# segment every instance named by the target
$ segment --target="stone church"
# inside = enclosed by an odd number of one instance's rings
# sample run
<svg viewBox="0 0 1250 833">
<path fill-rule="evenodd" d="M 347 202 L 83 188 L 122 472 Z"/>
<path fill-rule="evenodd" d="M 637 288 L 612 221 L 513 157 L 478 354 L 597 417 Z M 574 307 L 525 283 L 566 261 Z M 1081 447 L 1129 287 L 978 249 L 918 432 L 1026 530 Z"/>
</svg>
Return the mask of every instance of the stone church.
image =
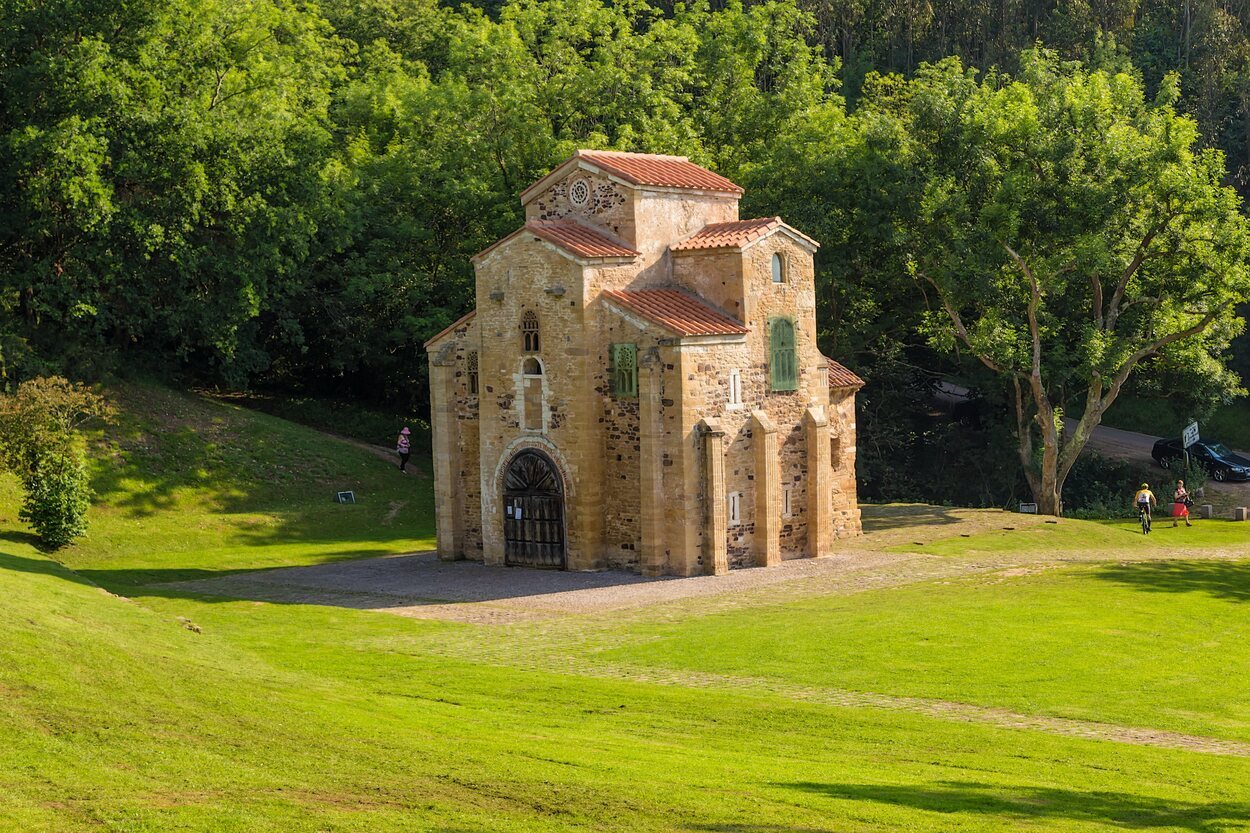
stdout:
<svg viewBox="0 0 1250 833">
<path fill-rule="evenodd" d="M 581 150 L 521 193 L 526 224 L 475 256 L 476 309 L 427 342 L 431 386 L 438 548 L 441 557 L 510 565 L 586 570 L 617 568 L 653 575 L 696 575 L 832 554 L 835 540 L 860 534 L 855 475 L 855 394 L 863 381 L 817 350 L 813 260 L 818 243 L 777 218 L 739 220 L 740 186 L 681 157 Z"/>
</svg>

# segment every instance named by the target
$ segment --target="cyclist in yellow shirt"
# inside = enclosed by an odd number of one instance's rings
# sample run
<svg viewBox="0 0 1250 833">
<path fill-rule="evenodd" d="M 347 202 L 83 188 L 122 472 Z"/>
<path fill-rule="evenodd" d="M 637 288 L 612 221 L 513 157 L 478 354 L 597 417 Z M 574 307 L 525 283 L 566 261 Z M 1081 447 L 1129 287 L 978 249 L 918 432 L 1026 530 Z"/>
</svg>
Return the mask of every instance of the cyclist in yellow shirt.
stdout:
<svg viewBox="0 0 1250 833">
<path fill-rule="evenodd" d="M 1142 483 L 1135 496 L 1135 503 L 1139 513 L 1139 517 L 1144 515 L 1147 521 L 1143 528 L 1149 530 L 1149 522 L 1152 518 L 1152 506 L 1157 505 L 1157 499 L 1150 489 L 1148 483 Z"/>
</svg>

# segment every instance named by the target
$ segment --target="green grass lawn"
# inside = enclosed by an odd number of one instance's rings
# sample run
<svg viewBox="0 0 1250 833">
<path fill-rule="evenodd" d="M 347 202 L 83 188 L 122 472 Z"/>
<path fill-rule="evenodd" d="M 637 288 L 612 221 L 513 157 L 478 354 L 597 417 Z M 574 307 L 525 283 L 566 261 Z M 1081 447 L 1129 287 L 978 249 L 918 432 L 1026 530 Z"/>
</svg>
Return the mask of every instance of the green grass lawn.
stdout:
<svg viewBox="0 0 1250 833">
<path fill-rule="evenodd" d="M 969 723 L 889 709 L 837 707 L 729 685 L 658 685 L 519 666 L 508 658 L 557 624 L 464 625 L 344 609 L 198 597 L 146 582 L 422 548 L 430 543 L 429 481 L 400 475 L 368 452 L 262 415 L 148 388 L 122 390 L 127 416 L 107 440 L 95 481 L 103 499 L 86 542 L 48 558 L 17 523 L 12 486 L 0 498 L 0 829 L 28 833 L 219 831 L 233 832 L 706 831 L 749 833 L 880 831 L 1229 831 L 1250 829 L 1250 758 L 1157 748 Z M 1073 552 L 1085 545 L 1099 559 L 713 613 L 693 603 L 620 617 L 587 616 L 598 636 L 547 647 L 586 664 L 650 666 L 758 677 L 845 689 L 941 698 L 1025 712 L 1154 727 L 1229 739 L 1250 739 L 1249 563 L 1240 559 L 1131 561 L 1144 550 L 1166 556 L 1162 533 L 1146 541 L 1112 525 L 1077 523 L 961 536 L 921 515 L 913 549 L 954 563 L 1036 551 Z M 1204 548 L 1238 543 L 1239 528 L 1211 525 L 1183 531 Z M 342 508 L 329 501 L 338 488 L 357 488 L 362 503 Z M 496 661 L 473 661 L 474 648 L 496 646 Z M 1010 524 L 1007 513 L 985 513 L 985 526 Z"/>
<path fill-rule="evenodd" d="M 90 536 L 57 556 L 86 576 L 106 582 L 133 583 L 187 579 L 225 572 L 430 549 L 434 546 L 431 484 L 427 463 L 407 477 L 366 450 L 267 415 L 154 387 L 129 385 L 111 391 L 121 408 L 119 424 L 94 440 L 99 459 L 92 480 L 99 500 L 91 515 Z M 12 477 L 0 480 L 0 522 L 16 524 L 17 488 Z M 353 489 L 359 502 L 354 505 L 334 503 L 335 493 Z"/>
<path fill-rule="evenodd" d="M 931 539 L 905 543 L 894 548 L 898 551 L 954 556 L 982 553 L 1043 552 L 1124 552 L 1130 556 L 1182 549 L 1203 550 L 1246 549 L 1250 557 L 1250 523 L 1221 520 L 1195 520 L 1192 527 L 1173 527 L 1171 519 L 1157 513 L 1149 536 L 1143 536 L 1139 520 L 1085 521 L 1064 518 L 1055 523 L 1026 524 L 1005 513 L 999 529 L 966 536 L 955 535 L 942 537 L 940 529 L 923 537 Z"/>
</svg>

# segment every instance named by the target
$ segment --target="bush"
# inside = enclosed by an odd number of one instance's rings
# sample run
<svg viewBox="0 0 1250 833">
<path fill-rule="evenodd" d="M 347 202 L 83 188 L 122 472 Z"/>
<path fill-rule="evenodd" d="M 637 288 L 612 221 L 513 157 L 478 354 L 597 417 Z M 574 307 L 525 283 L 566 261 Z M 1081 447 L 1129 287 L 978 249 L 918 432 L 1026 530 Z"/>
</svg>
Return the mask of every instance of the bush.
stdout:
<svg viewBox="0 0 1250 833">
<path fill-rule="evenodd" d="M 32 526 L 45 546 L 56 549 L 65 546 L 86 532 L 86 518 L 91 496 L 86 461 L 86 444 L 77 429 L 90 418 L 110 418 L 112 410 L 100 395 L 60 377 L 35 379 L 21 384 L 13 394 L 0 397 L 0 461 L 21 480 L 25 492 L 19 518 Z"/>
<path fill-rule="evenodd" d="M 91 494 L 85 456 L 80 449 L 49 450 L 39 457 L 34 470 L 22 476 L 25 494 L 19 518 L 33 528 L 45 546 L 53 549 L 62 548 L 86 533 L 86 517 L 90 504 Z"/>
<path fill-rule="evenodd" d="M 1136 510 L 1132 501 L 1133 495 L 1142 482 L 1149 483 L 1162 508 L 1170 507 L 1177 480 L 1183 479 L 1191 493 L 1206 484 L 1206 473 L 1196 464 L 1185 466 L 1178 463 L 1165 472 L 1147 465 L 1111 459 L 1087 452 L 1079 458 L 1065 484 L 1063 496 L 1066 516 L 1081 519 L 1136 518 Z"/>
</svg>

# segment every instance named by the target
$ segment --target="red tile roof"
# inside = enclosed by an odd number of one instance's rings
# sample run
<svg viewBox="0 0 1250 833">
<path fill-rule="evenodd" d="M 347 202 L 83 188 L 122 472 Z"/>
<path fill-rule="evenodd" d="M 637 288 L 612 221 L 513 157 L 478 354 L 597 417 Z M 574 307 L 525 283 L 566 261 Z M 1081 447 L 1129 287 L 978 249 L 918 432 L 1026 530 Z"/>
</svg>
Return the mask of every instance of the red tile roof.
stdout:
<svg viewBox="0 0 1250 833">
<path fill-rule="evenodd" d="M 682 336 L 715 335 L 743 335 L 749 332 L 742 323 L 709 306 L 702 301 L 680 290 L 668 289 L 648 289 L 631 291 L 604 291 L 604 296 L 610 301 L 659 325 L 672 332 Z"/>
<path fill-rule="evenodd" d="M 672 251 L 731 248 L 741 248 L 765 236 L 778 229 L 783 228 L 814 246 L 819 245 L 816 241 L 787 225 L 778 217 L 770 217 L 709 224 L 689 238 L 671 246 Z"/>
<path fill-rule="evenodd" d="M 589 258 L 632 258 L 638 256 L 639 252 L 614 239 L 598 231 L 572 220 L 557 220 L 555 221 L 530 221 L 526 224 L 525 229 L 546 240 L 578 256 Z"/>
<path fill-rule="evenodd" d="M 426 347 L 441 339 L 470 321 L 476 316 L 476 310 L 472 310 L 459 318 L 450 325 L 439 332 L 423 343 L 423 346 Z"/>
<path fill-rule="evenodd" d="M 836 389 L 857 388 L 862 388 L 866 382 L 844 366 L 830 358 L 826 357 L 828 372 L 829 386 Z"/>
<path fill-rule="evenodd" d="M 714 191 L 741 194 L 743 189 L 728 179 L 693 163 L 686 157 L 612 151 L 578 150 L 574 157 L 583 159 L 628 182 L 640 185 Z"/>
<path fill-rule="evenodd" d="M 478 260 L 504 243 L 523 233 L 530 233 L 576 256 L 584 258 L 633 258 L 638 256 L 639 252 L 601 232 L 570 219 L 551 221 L 530 220 L 520 229 L 495 243 L 473 256 L 472 260 Z"/>
</svg>

